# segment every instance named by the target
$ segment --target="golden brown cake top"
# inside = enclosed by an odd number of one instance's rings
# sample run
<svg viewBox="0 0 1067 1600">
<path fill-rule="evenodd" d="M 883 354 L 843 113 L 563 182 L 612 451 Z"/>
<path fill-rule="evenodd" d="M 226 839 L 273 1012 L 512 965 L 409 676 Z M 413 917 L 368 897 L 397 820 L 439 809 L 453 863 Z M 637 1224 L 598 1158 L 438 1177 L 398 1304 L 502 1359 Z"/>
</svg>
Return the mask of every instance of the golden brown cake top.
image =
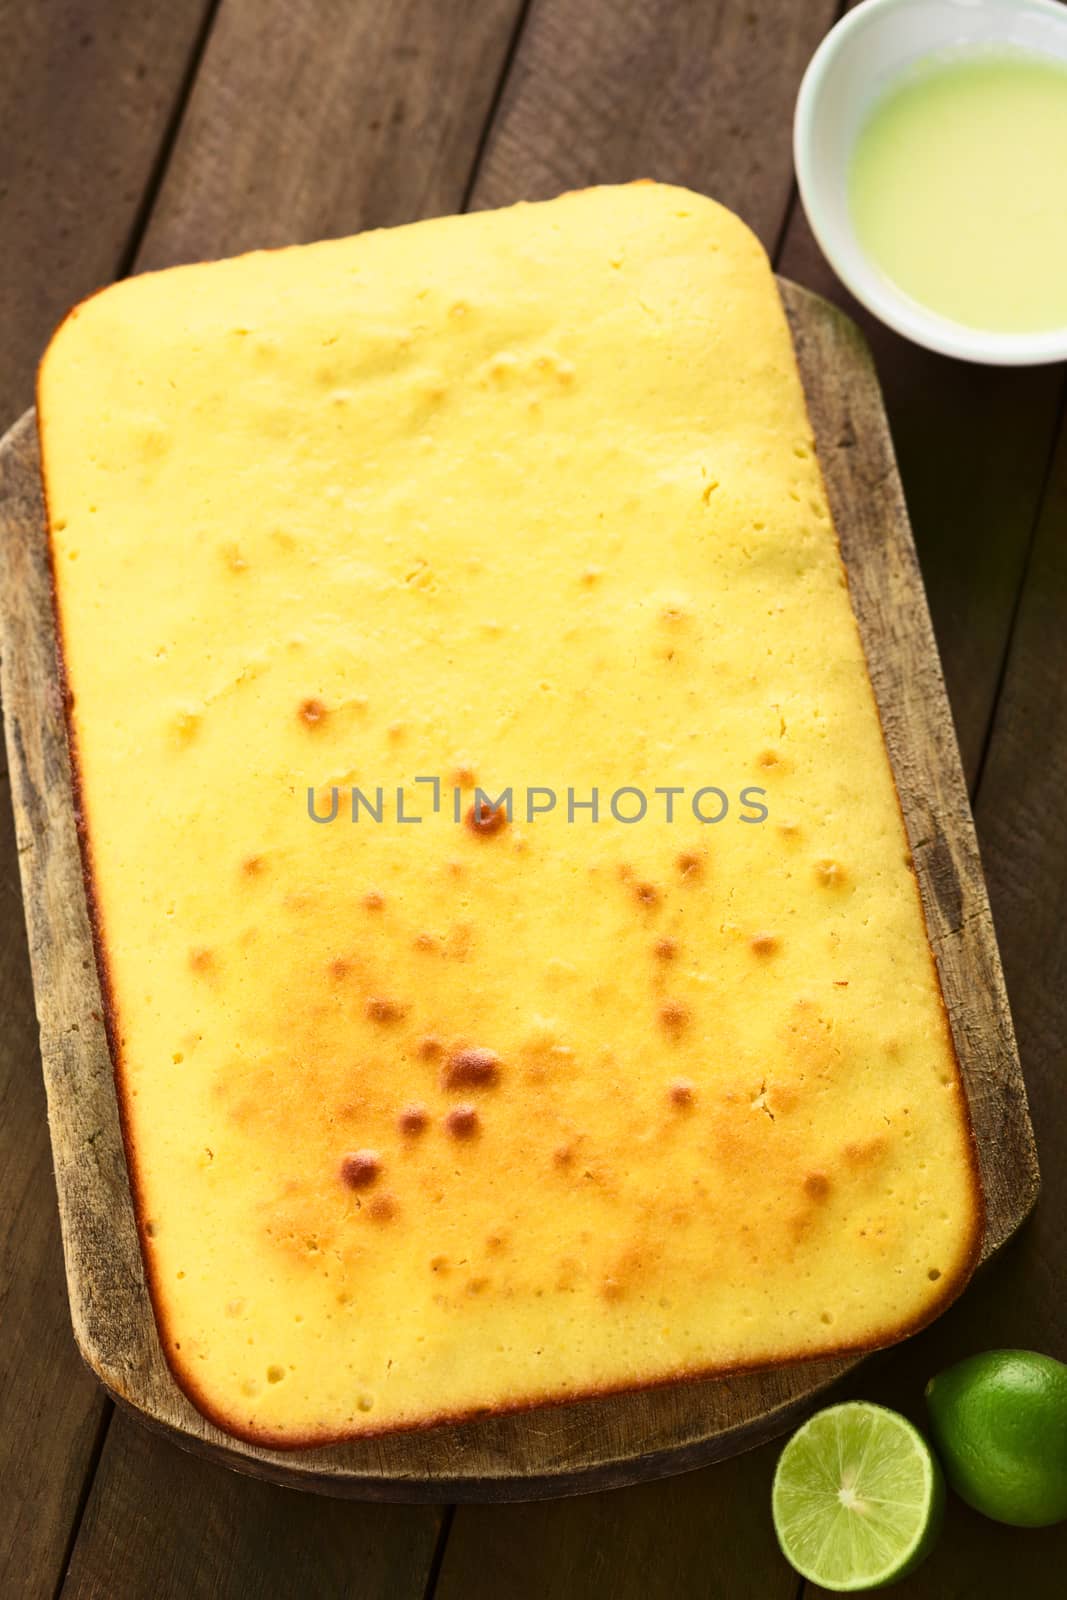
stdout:
<svg viewBox="0 0 1067 1600">
<path fill-rule="evenodd" d="M 782 309 L 763 250 L 735 216 L 676 188 L 642 184 L 139 277 L 87 301 L 63 324 L 41 367 L 40 418 L 64 659 L 123 1110 L 157 1315 L 170 1364 L 202 1409 L 242 1436 L 292 1444 L 889 1342 L 931 1315 L 960 1286 L 975 1252 L 980 1207 L 965 1109 L 897 803 Z"/>
</svg>

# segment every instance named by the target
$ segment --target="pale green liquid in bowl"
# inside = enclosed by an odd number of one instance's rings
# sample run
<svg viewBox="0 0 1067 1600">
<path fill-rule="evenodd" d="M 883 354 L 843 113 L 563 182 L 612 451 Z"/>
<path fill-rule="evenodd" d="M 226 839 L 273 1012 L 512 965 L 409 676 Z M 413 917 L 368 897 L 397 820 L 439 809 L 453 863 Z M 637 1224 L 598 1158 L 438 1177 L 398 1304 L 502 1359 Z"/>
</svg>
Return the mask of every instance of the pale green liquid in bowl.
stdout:
<svg viewBox="0 0 1067 1600">
<path fill-rule="evenodd" d="M 868 255 L 898 288 L 925 307 L 959 323 L 993 332 L 1047 331 L 1067 325 L 1067 67 L 1022 53 L 974 53 L 920 66 L 887 92 L 860 132 L 850 170 L 849 199 L 856 235 Z"/>
</svg>

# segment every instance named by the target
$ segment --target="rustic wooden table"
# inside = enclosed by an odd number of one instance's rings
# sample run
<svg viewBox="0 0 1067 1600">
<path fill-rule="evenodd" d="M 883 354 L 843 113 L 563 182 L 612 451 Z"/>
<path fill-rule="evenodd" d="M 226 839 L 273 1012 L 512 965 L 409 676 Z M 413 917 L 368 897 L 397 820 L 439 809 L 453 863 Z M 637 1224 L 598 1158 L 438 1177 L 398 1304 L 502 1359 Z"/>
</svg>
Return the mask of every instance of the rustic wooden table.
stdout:
<svg viewBox="0 0 1067 1600">
<path fill-rule="evenodd" d="M 781 271 L 855 311 L 816 250 L 795 199 L 790 154 L 791 106 L 805 62 L 842 7 L 834 0 L 206 0 L 11 0 L 0 8 L 0 327 L 0 432 L 31 403 L 34 360 L 68 304 L 126 272 L 646 175 L 691 185 L 733 205 L 759 233 Z M 196 1462 L 116 1413 L 80 1365 L 69 1331 L 14 842 L 7 803 L 0 814 L 0 1139 L 4 1201 L 0 1215 L 0 1594 L 21 1597 L 386 1597 L 390 1600 L 581 1600 L 591 1596 L 793 1600 L 804 1587 L 777 1554 L 768 1512 L 774 1445 L 684 1478 L 575 1500 L 498 1508 L 367 1506 L 293 1494 Z M 959 366 L 907 346 L 859 317 L 870 333 L 886 396 L 974 804 L 1042 1158 L 1044 1194 L 1020 1236 L 934 1328 L 863 1367 L 846 1388 L 920 1416 L 924 1379 L 942 1365 L 990 1344 L 1030 1345 L 1067 1359 L 1067 1103 L 1059 1087 L 1067 1022 L 1067 544 L 1067 443 L 1063 370 L 997 371 Z M 951 1504 L 946 1536 L 926 1568 L 895 1591 L 905 1600 L 1063 1593 L 1067 1529 L 1015 1534 Z"/>
</svg>

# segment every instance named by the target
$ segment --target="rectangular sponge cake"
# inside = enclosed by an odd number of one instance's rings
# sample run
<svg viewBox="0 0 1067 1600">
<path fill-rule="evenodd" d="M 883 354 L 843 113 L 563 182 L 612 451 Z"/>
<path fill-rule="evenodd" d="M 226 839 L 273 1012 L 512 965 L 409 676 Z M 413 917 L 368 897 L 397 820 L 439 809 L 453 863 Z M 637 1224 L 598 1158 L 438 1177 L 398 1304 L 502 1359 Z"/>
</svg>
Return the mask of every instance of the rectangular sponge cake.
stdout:
<svg viewBox="0 0 1067 1600">
<path fill-rule="evenodd" d="M 736 216 L 689 191 L 643 183 L 137 277 L 80 304 L 55 335 L 40 369 L 39 421 L 82 838 L 136 1207 L 160 1335 L 177 1380 L 203 1412 L 242 1438 L 292 1447 L 889 1343 L 933 1316 L 967 1279 L 982 1216 L 967 1114 L 909 853 L 782 307 L 764 251 Z"/>
</svg>

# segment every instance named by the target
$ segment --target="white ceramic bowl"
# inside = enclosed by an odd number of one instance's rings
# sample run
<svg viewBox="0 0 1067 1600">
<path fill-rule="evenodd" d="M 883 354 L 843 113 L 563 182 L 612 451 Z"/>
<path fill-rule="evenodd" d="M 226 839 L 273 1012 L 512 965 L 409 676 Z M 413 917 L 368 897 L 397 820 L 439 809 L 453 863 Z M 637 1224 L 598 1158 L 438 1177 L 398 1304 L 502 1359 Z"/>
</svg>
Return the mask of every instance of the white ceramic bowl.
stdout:
<svg viewBox="0 0 1067 1600">
<path fill-rule="evenodd" d="M 1042 332 L 997 333 L 968 328 L 917 305 L 888 279 L 863 251 L 852 225 L 847 195 L 848 168 L 858 132 L 871 108 L 901 72 L 929 55 L 971 46 L 1005 45 L 1067 62 L 1067 7 L 1056 0 L 864 0 L 829 32 L 811 60 L 800 87 L 794 122 L 794 155 L 800 195 L 808 220 L 825 256 L 854 296 L 884 323 L 918 344 L 954 357 L 987 364 L 1021 366 L 1067 359 L 1067 326 Z"/>
</svg>

